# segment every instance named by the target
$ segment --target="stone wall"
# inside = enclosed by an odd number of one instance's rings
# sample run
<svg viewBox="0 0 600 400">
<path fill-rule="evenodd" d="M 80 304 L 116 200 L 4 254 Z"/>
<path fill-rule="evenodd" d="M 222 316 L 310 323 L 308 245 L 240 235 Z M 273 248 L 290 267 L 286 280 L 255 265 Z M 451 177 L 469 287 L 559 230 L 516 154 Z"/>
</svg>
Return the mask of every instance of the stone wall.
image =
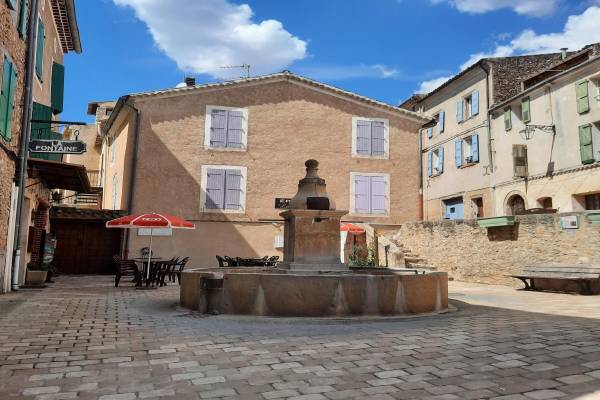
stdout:
<svg viewBox="0 0 600 400">
<path fill-rule="evenodd" d="M 520 285 L 518 280 L 505 276 L 519 272 L 522 267 L 530 264 L 555 262 L 564 263 L 590 262 L 600 264 L 600 225 L 590 224 L 585 213 L 564 213 L 517 216 L 515 226 L 488 228 L 478 227 L 477 220 L 429 221 L 404 224 L 397 232 L 392 235 L 392 239 L 417 253 L 440 271 L 448 272 L 450 276 L 457 280 L 475 282 Z M 576 215 L 579 219 L 579 229 L 562 229 L 559 224 L 561 216 Z"/>
</svg>

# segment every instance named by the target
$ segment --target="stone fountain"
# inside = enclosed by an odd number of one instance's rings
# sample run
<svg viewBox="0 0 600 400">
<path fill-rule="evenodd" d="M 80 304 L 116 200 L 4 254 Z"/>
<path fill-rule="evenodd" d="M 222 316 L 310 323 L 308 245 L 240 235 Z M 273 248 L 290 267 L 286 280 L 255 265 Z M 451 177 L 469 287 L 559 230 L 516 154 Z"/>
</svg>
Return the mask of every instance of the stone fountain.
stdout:
<svg viewBox="0 0 600 400">
<path fill-rule="evenodd" d="M 292 198 L 289 209 L 280 214 L 284 219 L 284 258 L 282 263 L 276 268 L 256 267 L 199 268 L 183 272 L 180 298 L 181 306 L 205 313 L 268 316 L 301 316 L 308 317 L 401 315 L 440 312 L 448 308 L 448 278 L 446 273 L 440 272 L 425 273 L 377 268 L 368 268 L 352 271 L 340 261 L 340 220 L 348 212 L 336 210 L 334 200 L 327 194 L 325 180 L 318 176 L 318 161 L 309 159 L 305 164 L 306 176 L 299 181 L 297 194 Z"/>
</svg>

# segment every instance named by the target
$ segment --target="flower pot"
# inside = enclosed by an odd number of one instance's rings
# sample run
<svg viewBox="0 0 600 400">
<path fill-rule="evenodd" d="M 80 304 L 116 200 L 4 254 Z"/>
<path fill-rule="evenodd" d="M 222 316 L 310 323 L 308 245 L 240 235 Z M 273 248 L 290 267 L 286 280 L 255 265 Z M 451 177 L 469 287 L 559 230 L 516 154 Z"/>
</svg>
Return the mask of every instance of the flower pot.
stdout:
<svg viewBox="0 0 600 400">
<path fill-rule="evenodd" d="M 41 271 L 27 270 L 26 273 L 26 277 L 25 281 L 26 285 L 30 285 L 33 286 L 38 285 L 40 286 L 44 284 L 46 280 L 48 272 L 46 271 Z"/>
</svg>

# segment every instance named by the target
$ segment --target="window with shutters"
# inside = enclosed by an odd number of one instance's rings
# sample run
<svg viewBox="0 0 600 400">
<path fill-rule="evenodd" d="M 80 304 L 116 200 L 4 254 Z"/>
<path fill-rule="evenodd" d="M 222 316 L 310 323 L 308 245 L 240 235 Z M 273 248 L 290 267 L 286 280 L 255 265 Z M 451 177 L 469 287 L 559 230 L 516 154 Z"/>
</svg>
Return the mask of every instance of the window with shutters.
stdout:
<svg viewBox="0 0 600 400">
<path fill-rule="evenodd" d="M 461 98 L 457 102 L 457 107 L 456 114 L 457 122 L 460 123 L 479 114 L 479 91 L 476 90 Z"/>
<path fill-rule="evenodd" d="M 582 164 L 589 164 L 595 162 L 595 158 L 593 141 L 592 128 L 591 124 L 579 126 L 579 134 L 580 152 L 581 160 Z M 600 151 L 599 153 L 599 160 L 600 158 Z"/>
<path fill-rule="evenodd" d="M 531 98 L 527 97 L 521 100 L 521 120 L 523 123 L 527 123 L 531 121 L 530 103 L 530 99 Z"/>
<path fill-rule="evenodd" d="M 442 134 L 444 132 L 445 128 L 445 111 L 441 111 L 434 115 L 434 118 L 437 122 L 436 126 L 436 130 L 438 134 Z"/>
<path fill-rule="evenodd" d="M 586 80 L 575 83 L 577 107 L 577 112 L 580 114 L 586 113 L 590 110 L 589 93 L 589 82 Z"/>
<path fill-rule="evenodd" d="M 203 165 L 201 172 L 201 212 L 207 212 L 230 213 L 245 213 L 246 176 L 246 167 L 236 166 L 214 165 Z"/>
<path fill-rule="evenodd" d="M 517 178 L 528 177 L 528 168 L 527 149 L 527 145 L 519 145 L 515 144 L 513 147 L 513 176 Z"/>
<path fill-rule="evenodd" d="M 388 216 L 390 208 L 390 187 L 389 183 L 390 175 L 385 173 L 373 173 L 351 172 L 350 177 L 350 205 L 351 213 L 355 215 L 376 216 Z"/>
<path fill-rule="evenodd" d="M 248 110 L 245 108 L 236 108 L 220 106 L 206 106 L 205 123 L 205 136 L 204 140 L 205 148 L 210 149 L 214 149 L 238 151 L 245 151 L 247 146 L 248 118 Z"/>
<path fill-rule="evenodd" d="M 427 168 L 429 177 L 434 177 L 442 174 L 444 170 L 444 147 L 440 147 L 429 151 L 428 156 L 428 164 Z"/>
<path fill-rule="evenodd" d="M 512 128 L 512 110 L 510 106 L 504 109 L 504 125 L 505 131 L 510 131 Z"/>
<path fill-rule="evenodd" d="M 476 132 L 466 137 L 455 139 L 455 164 L 457 168 L 461 168 L 475 164 L 479 162 L 479 136 Z"/>
<path fill-rule="evenodd" d="M 2 80 L 0 84 L 1 88 L 0 99 L 0 134 L 6 142 L 10 142 L 12 138 L 12 126 L 15 103 L 15 92 L 17 77 L 16 69 L 12 62 L 6 57 L 4 57 L 3 67 L 1 76 Z"/>
<path fill-rule="evenodd" d="M 358 157 L 380 158 L 389 159 L 389 120 L 385 119 L 380 119 L 357 117 L 353 117 L 352 122 L 353 126 L 352 131 L 352 155 Z"/>
</svg>

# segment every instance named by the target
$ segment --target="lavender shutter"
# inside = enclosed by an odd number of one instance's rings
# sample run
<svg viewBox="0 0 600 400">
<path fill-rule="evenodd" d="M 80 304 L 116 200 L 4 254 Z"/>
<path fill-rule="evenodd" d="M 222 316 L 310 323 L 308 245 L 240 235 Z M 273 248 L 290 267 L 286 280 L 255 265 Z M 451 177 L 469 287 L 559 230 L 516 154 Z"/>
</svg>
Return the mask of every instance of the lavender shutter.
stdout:
<svg viewBox="0 0 600 400">
<path fill-rule="evenodd" d="M 433 159 L 432 157 L 433 155 L 431 151 L 428 154 L 428 176 L 431 177 L 432 175 L 432 171 L 433 165 L 432 161 Z"/>
<path fill-rule="evenodd" d="M 358 120 L 356 129 L 357 131 L 356 146 L 356 150 L 357 154 L 371 155 L 371 121 Z"/>
<path fill-rule="evenodd" d="M 385 123 L 378 121 L 372 121 L 371 124 L 372 153 L 373 156 L 385 156 Z"/>
<path fill-rule="evenodd" d="M 479 150 L 478 135 L 479 134 L 475 133 L 471 135 L 471 150 L 472 162 L 479 162 Z"/>
<path fill-rule="evenodd" d="M 385 214 L 386 212 L 385 202 L 386 192 L 386 184 L 384 176 L 371 176 L 371 214 Z"/>
<path fill-rule="evenodd" d="M 225 170 L 219 169 L 208 169 L 207 172 L 206 201 L 204 206 L 208 209 L 222 209 L 224 205 L 225 179 Z"/>
<path fill-rule="evenodd" d="M 439 113 L 438 122 L 438 132 L 440 133 L 444 132 L 445 128 L 445 113 L 446 112 L 442 111 Z"/>
<path fill-rule="evenodd" d="M 433 135 L 433 128 L 429 127 L 426 131 L 427 131 L 427 138 L 431 139 Z"/>
<path fill-rule="evenodd" d="M 459 99 L 456 104 L 456 119 L 457 123 L 459 123 L 463 121 L 464 109 L 464 104 L 462 99 Z"/>
<path fill-rule="evenodd" d="M 227 143 L 227 110 L 211 110 L 211 118 L 210 147 L 226 147 Z"/>
<path fill-rule="evenodd" d="M 444 147 L 440 147 L 438 151 L 438 165 L 437 167 L 439 172 L 442 173 L 443 173 L 444 169 Z"/>
<path fill-rule="evenodd" d="M 357 213 L 366 214 L 370 213 L 370 177 L 366 176 L 358 176 L 358 174 L 355 178 L 355 212 Z"/>
<path fill-rule="evenodd" d="M 227 137 L 227 147 L 236 148 L 243 148 L 243 137 L 244 133 L 243 128 L 243 122 L 244 116 L 242 111 L 233 110 L 228 112 Z"/>
<path fill-rule="evenodd" d="M 463 158 L 462 151 L 462 139 L 458 139 L 456 140 L 455 141 L 455 163 L 456 167 L 461 167 L 462 165 Z"/>
<path fill-rule="evenodd" d="M 225 209 L 241 210 L 241 186 L 242 176 L 240 170 L 225 170 Z"/>
<path fill-rule="evenodd" d="M 473 115 L 477 115 L 479 112 L 479 91 L 474 91 L 472 94 L 472 101 L 471 110 L 472 110 L 471 114 Z"/>
</svg>

